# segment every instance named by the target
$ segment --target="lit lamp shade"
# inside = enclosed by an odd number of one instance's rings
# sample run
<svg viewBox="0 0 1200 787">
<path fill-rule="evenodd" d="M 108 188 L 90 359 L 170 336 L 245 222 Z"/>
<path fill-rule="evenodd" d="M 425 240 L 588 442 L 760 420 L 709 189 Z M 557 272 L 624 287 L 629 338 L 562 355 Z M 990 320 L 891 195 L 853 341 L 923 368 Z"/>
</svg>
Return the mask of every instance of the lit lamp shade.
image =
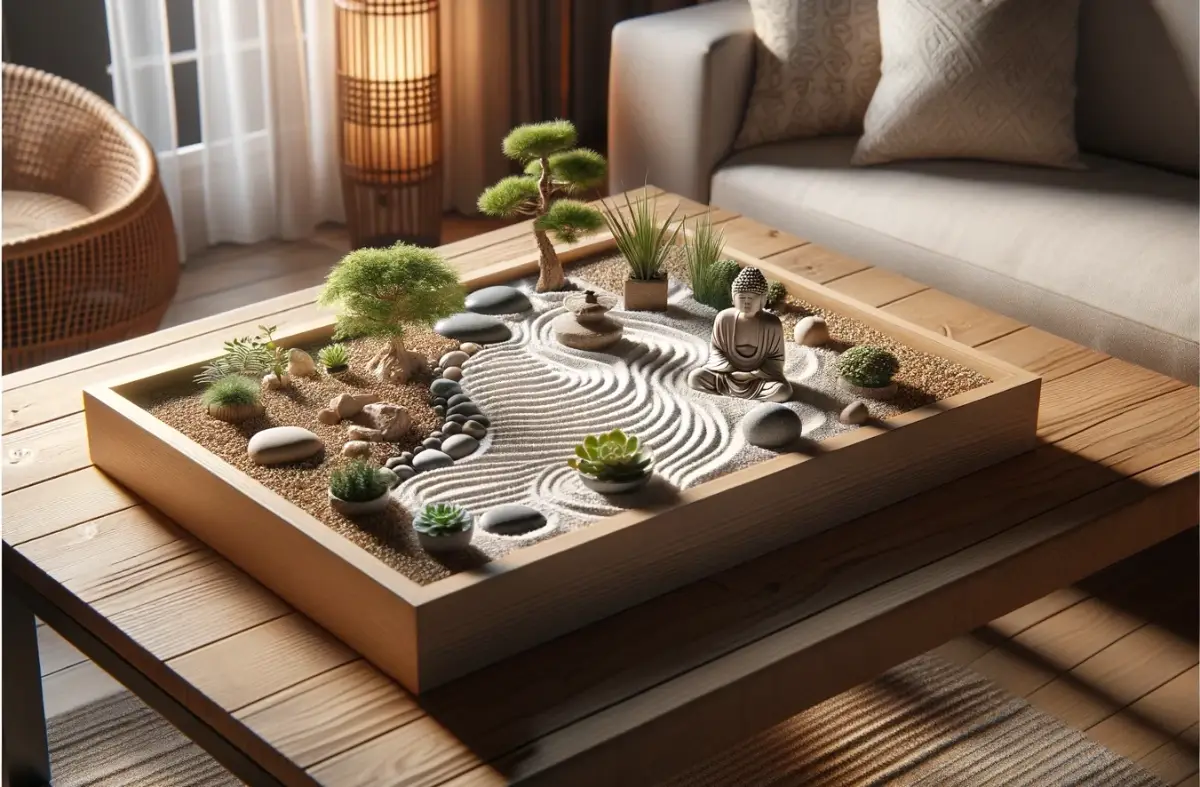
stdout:
<svg viewBox="0 0 1200 787">
<path fill-rule="evenodd" d="M 420 239 L 436 236 L 436 228 L 410 226 L 417 220 L 440 224 L 441 147 L 438 32 L 438 0 L 336 0 L 337 65 L 340 114 L 340 147 L 348 223 L 354 237 L 356 220 L 371 225 L 358 234 L 362 242 L 377 238 Z"/>
</svg>

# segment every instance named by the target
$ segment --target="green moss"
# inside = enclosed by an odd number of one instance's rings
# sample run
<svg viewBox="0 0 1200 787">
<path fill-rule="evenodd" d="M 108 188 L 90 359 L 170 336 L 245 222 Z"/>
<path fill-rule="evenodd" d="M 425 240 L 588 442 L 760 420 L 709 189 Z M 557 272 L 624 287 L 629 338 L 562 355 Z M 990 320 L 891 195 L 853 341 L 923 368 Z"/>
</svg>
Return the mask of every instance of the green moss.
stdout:
<svg viewBox="0 0 1200 787">
<path fill-rule="evenodd" d="M 424 507 L 414 519 L 413 527 L 418 532 L 433 536 L 444 536 L 463 531 L 470 525 L 471 520 L 464 508 L 451 504 L 432 504 Z"/>
<path fill-rule="evenodd" d="M 889 385 L 901 366 L 898 360 L 890 351 L 867 345 L 859 345 L 846 350 L 838 360 L 838 370 L 840 375 L 853 384 L 865 388 L 880 388 Z"/>
<path fill-rule="evenodd" d="M 578 136 L 572 122 L 565 120 L 556 120 L 546 122 L 527 124 L 515 127 L 503 140 L 503 151 L 506 156 L 524 163 L 530 159 L 544 157 L 569 149 L 575 145 Z"/>
<path fill-rule="evenodd" d="M 788 296 L 787 288 L 778 280 L 769 282 L 766 298 L 766 305 L 770 308 L 777 308 L 785 304 Z"/>
<path fill-rule="evenodd" d="M 388 486 L 379 476 L 376 467 L 371 463 L 361 459 L 352 461 L 343 467 L 335 468 L 330 474 L 329 489 L 335 497 L 348 502 L 366 502 L 376 499 L 387 491 Z"/>
<path fill-rule="evenodd" d="M 233 406 L 257 404 L 260 400 L 260 385 L 258 381 L 238 374 L 232 374 L 216 380 L 206 388 L 202 395 L 202 401 L 205 406 Z"/>
</svg>

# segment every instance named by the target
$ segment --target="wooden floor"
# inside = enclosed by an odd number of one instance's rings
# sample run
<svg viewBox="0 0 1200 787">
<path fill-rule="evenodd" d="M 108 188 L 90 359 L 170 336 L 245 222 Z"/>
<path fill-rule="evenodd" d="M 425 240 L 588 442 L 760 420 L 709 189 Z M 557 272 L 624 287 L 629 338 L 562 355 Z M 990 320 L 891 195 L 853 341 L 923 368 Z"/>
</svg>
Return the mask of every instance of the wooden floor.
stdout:
<svg viewBox="0 0 1200 787">
<path fill-rule="evenodd" d="M 1197 763 L 1200 747 L 1198 666 L 1200 591 L 1197 568 L 1200 540 L 1194 529 L 1068 588 L 1043 598 L 937 650 L 940 655 L 972 669 L 1152 771 L 1169 785 L 1200 785 Z M 188 260 L 176 298 L 162 326 L 176 325 L 319 283 L 349 245 L 343 229 L 329 226 L 309 240 L 291 243 L 271 242 L 250 247 L 222 246 Z M 120 686 L 45 626 L 38 627 L 47 715 L 54 715 L 119 690 Z M 444 243 L 496 228 L 499 222 L 448 217 L 444 227 Z"/>
</svg>

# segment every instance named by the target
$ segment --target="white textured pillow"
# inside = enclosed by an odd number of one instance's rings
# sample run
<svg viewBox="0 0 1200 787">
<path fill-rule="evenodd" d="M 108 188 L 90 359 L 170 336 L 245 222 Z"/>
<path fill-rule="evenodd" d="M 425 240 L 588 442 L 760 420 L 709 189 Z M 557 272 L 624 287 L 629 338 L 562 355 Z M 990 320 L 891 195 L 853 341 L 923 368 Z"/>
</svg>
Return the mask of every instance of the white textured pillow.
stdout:
<svg viewBox="0 0 1200 787">
<path fill-rule="evenodd" d="M 735 149 L 779 140 L 811 137 L 826 134 L 860 134 L 865 112 L 879 77 L 880 54 L 877 0 L 750 0 L 757 37 L 757 63 L 755 83 Z"/>
<path fill-rule="evenodd" d="M 864 131 L 851 162 L 862 165 L 917 158 L 973 158 L 1081 169 L 1074 127 L 1075 73 L 1079 0 L 879 0 L 883 74 L 864 118 Z"/>
</svg>

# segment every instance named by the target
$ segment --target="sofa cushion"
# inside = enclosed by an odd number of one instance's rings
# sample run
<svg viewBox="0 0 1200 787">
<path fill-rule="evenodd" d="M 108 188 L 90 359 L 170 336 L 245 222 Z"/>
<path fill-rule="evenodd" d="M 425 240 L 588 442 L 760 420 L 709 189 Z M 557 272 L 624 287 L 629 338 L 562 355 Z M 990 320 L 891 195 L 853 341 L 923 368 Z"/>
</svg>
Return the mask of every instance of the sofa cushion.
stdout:
<svg viewBox="0 0 1200 787">
<path fill-rule="evenodd" d="M 845 137 L 779 143 L 743 151 L 725 162 L 713 176 L 711 202 L 863 260 L 900 273 L 1041 328 L 1189 382 L 1197 381 L 1200 310 L 1197 286 L 1200 233 L 1196 179 L 1098 156 L 1084 156 L 1087 171 L 1066 171 L 964 160 L 911 162 L 856 169 L 849 164 L 856 140 Z"/>
</svg>

